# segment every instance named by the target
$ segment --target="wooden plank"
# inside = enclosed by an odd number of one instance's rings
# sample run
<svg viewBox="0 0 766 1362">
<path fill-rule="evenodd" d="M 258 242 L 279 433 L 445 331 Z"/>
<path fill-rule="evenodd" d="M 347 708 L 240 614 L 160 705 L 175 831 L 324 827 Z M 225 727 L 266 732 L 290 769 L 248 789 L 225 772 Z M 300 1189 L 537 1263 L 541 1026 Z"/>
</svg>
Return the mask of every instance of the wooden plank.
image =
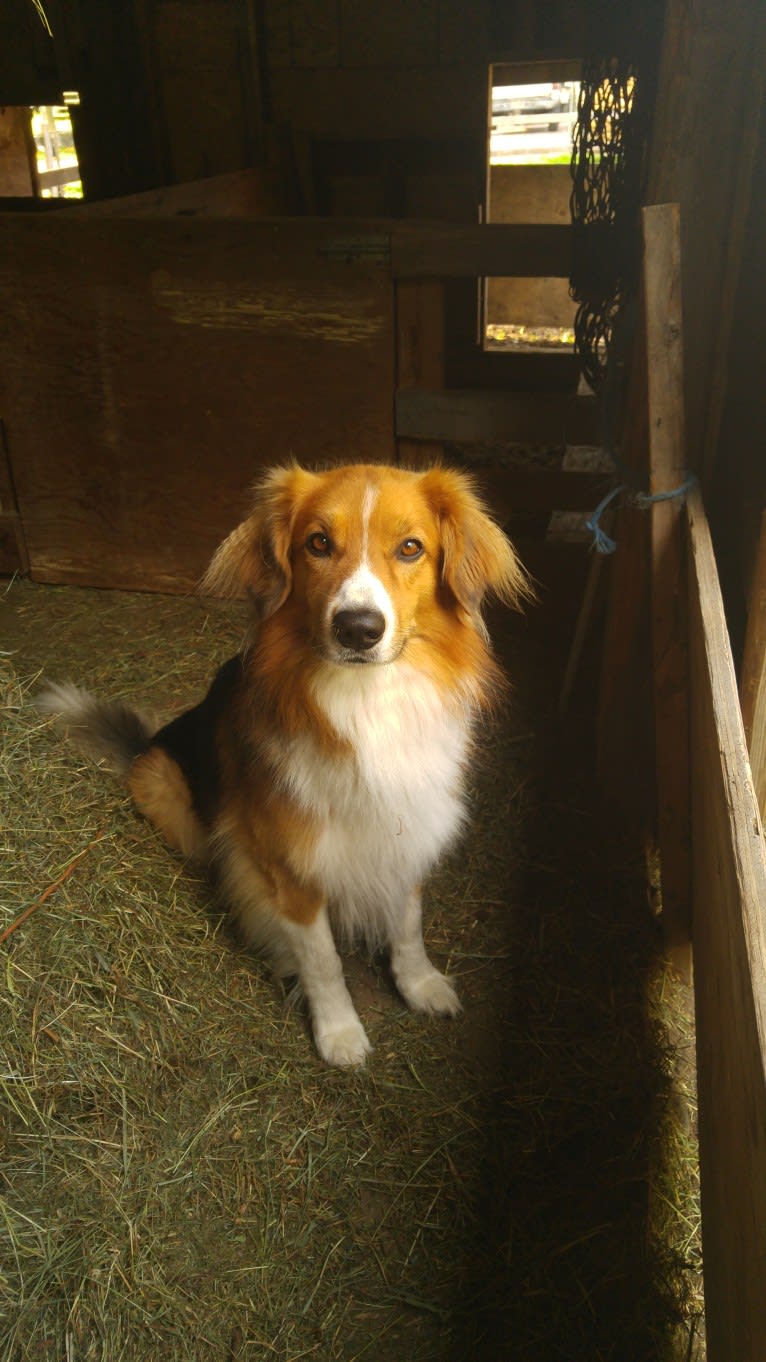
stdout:
<svg viewBox="0 0 766 1362">
<path fill-rule="evenodd" d="M 649 516 L 630 502 L 618 510 L 611 533 L 618 546 L 609 563 L 608 603 L 604 631 L 597 719 L 597 770 L 603 797 L 633 823 L 646 830 L 654 826 L 656 813 L 649 592 Z M 645 328 L 641 311 L 633 347 L 628 393 L 621 428 L 612 432 L 634 485 L 646 487 L 648 476 L 648 418 Z"/>
<path fill-rule="evenodd" d="M 710 1362 L 762 1362 L 766 1352 L 766 982 L 766 858 L 762 826 L 750 771 L 725 618 L 710 535 L 700 495 L 695 491 L 688 499 L 688 576 L 690 641 L 694 960 L 707 1355 Z"/>
<path fill-rule="evenodd" d="M 570 347 L 560 351 L 538 350 L 484 350 L 474 345 L 460 349 L 447 349 L 446 359 L 447 386 L 456 388 L 531 392 L 574 393 L 578 387 L 579 375 L 579 361 Z"/>
<path fill-rule="evenodd" d="M 593 445 L 599 441 L 599 411 L 595 398 L 457 390 L 441 391 L 413 389 L 396 393 L 396 430 L 400 437 L 418 440 L 447 440 L 458 442 L 505 440 L 517 443 Z"/>
<path fill-rule="evenodd" d="M 401 281 L 396 288 L 396 381 L 398 391 L 426 386 L 442 389 L 444 385 L 445 301 L 443 283 L 437 280 L 422 281 Z M 442 444 L 437 440 L 415 441 L 397 431 L 397 446 L 400 463 L 410 467 L 422 466 L 440 460 L 443 454 Z"/>
<path fill-rule="evenodd" d="M 669 0 L 667 5 L 650 162 L 648 202 L 680 201 L 683 213 L 682 242 L 685 276 L 684 309 L 686 340 L 686 413 L 689 449 L 702 450 L 707 478 L 720 426 L 729 345 L 738 339 L 731 305 L 742 258 L 742 230 L 753 185 L 754 148 L 762 115 L 766 60 L 766 7 L 748 0 L 730 0 L 724 8 L 717 0 Z M 715 91 L 716 117 L 708 117 L 710 91 Z M 759 288 L 757 275 L 746 284 Z M 698 135 L 704 121 L 705 137 Z"/>
<path fill-rule="evenodd" d="M 4 421 L 0 417 L 0 574 L 9 575 L 20 572 L 25 574 L 29 572 L 29 559 L 21 519 L 19 513 L 12 472 L 8 455 Z"/>
<path fill-rule="evenodd" d="M 651 505 L 651 593 L 659 848 L 661 860 L 663 930 L 681 973 L 689 974 L 690 960 L 686 946 L 690 939 L 690 882 L 688 664 L 681 538 L 682 500 L 676 497 Z M 680 241 L 680 213 L 678 205 L 662 205 L 643 209 L 644 271 L 649 420 L 649 491 L 654 496 L 674 491 L 686 479 Z"/>
<path fill-rule="evenodd" d="M 333 253 L 338 224 L 287 221 L 75 219 L 64 213 L 43 218 L 7 215 L 0 219 L 0 286 L 5 302 L 5 324 L 0 330 L 0 394 L 18 499 L 35 579 L 182 591 L 195 585 L 215 545 L 236 521 L 246 504 L 249 484 L 262 467 L 294 457 L 310 463 L 348 459 L 393 459 L 393 292 L 386 264 Z"/>
<path fill-rule="evenodd" d="M 64 185 L 79 182 L 80 178 L 80 171 L 77 164 L 45 171 L 38 171 L 37 176 L 39 191 L 55 188 Z"/>
<path fill-rule="evenodd" d="M 253 168 L 154 189 L 135 194 L 93 202 L 73 203 L 67 210 L 72 217 L 169 217 L 177 215 L 188 217 L 259 217 L 279 215 L 283 208 L 280 188 L 274 173 L 263 168 Z"/>
<path fill-rule="evenodd" d="M 0 197 L 34 196 L 36 173 L 35 159 L 36 155 L 32 133 L 29 107 L 7 107 L 0 107 Z"/>
<path fill-rule="evenodd" d="M 744 727 L 756 793 L 762 819 L 766 822 L 766 510 L 761 515 L 760 533 L 756 558 L 750 590 L 745 643 L 740 683 L 740 696 Z"/>
<path fill-rule="evenodd" d="M 496 224 L 476 225 L 396 222 L 391 228 L 392 271 L 397 278 L 472 277 L 569 277 L 571 271 L 572 227 L 558 224 Z"/>
</svg>

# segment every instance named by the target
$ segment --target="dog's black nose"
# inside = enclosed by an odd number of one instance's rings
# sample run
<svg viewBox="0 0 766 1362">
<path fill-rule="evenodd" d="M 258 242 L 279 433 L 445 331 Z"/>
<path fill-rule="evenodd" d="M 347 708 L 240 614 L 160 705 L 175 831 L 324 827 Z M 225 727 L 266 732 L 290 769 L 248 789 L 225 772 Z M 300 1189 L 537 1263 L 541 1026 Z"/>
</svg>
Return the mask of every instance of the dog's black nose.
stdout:
<svg viewBox="0 0 766 1362">
<path fill-rule="evenodd" d="M 334 634 L 343 647 L 357 651 L 370 650 L 382 637 L 387 626 L 383 615 L 378 609 L 343 609 L 334 615 L 332 625 Z"/>
</svg>

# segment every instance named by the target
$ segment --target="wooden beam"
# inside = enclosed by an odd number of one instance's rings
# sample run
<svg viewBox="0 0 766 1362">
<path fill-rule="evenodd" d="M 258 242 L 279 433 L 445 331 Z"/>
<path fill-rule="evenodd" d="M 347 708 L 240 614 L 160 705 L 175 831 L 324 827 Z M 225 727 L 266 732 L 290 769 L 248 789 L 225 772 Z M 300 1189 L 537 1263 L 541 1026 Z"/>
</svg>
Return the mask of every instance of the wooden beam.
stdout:
<svg viewBox="0 0 766 1362">
<path fill-rule="evenodd" d="M 754 784 L 762 819 L 766 821 L 766 510 L 762 514 L 757 554 L 749 596 L 746 635 L 740 683 L 740 695 L 745 733 L 749 751 Z"/>
<path fill-rule="evenodd" d="M 447 387 L 456 388 L 527 392 L 576 393 L 580 374 L 579 361 L 572 348 L 566 347 L 559 350 L 484 350 L 475 345 L 447 351 L 446 360 Z"/>
<path fill-rule="evenodd" d="M 416 440 L 448 440 L 458 442 L 505 440 L 521 444 L 592 445 L 599 443 L 599 412 L 595 398 L 479 391 L 410 389 L 398 392 L 396 398 L 396 428 L 398 436 Z"/>
<path fill-rule="evenodd" d="M 158 188 L 106 200 L 75 202 L 67 209 L 70 216 L 93 218 L 114 217 L 261 217 L 272 216 L 282 211 L 283 205 L 276 175 L 265 168 L 252 168 Z"/>
<path fill-rule="evenodd" d="M 435 223 L 396 223 L 391 230 L 391 266 L 396 278 L 459 277 L 569 277 L 571 271 L 572 229 L 569 225 L 547 224 L 501 224 L 471 225 Z M 594 232 L 602 230 L 598 228 L 585 230 Z"/>
<path fill-rule="evenodd" d="M 651 505 L 651 601 L 659 844 L 661 859 L 663 928 L 681 974 L 690 975 L 690 883 L 688 661 L 681 542 L 682 498 L 674 497 Z M 654 496 L 675 491 L 685 480 L 685 447 L 679 205 L 661 205 L 643 210 L 644 266 L 649 426 L 649 491 Z"/>
<path fill-rule="evenodd" d="M 597 759 L 599 782 L 604 799 L 645 832 L 654 827 L 656 799 L 653 741 L 651 642 L 649 619 L 649 516 L 628 502 L 618 510 L 612 534 L 618 546 L 609 563 L 608 605 L 605 623 L 597 720 Z M 616 434 L 622 459 L 635 486 L 646 486 L 648 477 L 648 423 L 645 330 L 642 310 L 636 330 L 624 418 Z M 630 781 L 625 780 L 625 771 L 631 771 Z"/>
<path fill-rule="evenodd" d="M 80 170 L 76 164 L 44 171 L 37 171 L 38 186 L 41 191 L 80 181 Z"/>
<path fill-rule="evenodd" d="M 707 1354 L 709 1362 L 762 1362 L 766 1354 L 766 972 L 766 859 L 762 826 L 749 766 L 729 640 L 710 535 L 700 495 L 695 490 L 687 504 L 693 859 L 693 928 Z"/>
<path fill-rule="evenodd" d="M 731 340 L 736 341 L 732 305 L 742 260 L 743 231 L 753 184 L 753 171 L 766 74 L 766 7 L 751 0 L 729 0 L 725 7 L 717 0 L 668 0 L 649 168 L 649 203 L 680 202 L 683 214 L 684 304 L 686 347 L 686 414 L 689 446 L 708 481 L 721 421 Z M 715 117 L 705 117 L 711 98 L 714 91 Z M 705 137 L 698 135 L 704 118 Z"/>
</svg>

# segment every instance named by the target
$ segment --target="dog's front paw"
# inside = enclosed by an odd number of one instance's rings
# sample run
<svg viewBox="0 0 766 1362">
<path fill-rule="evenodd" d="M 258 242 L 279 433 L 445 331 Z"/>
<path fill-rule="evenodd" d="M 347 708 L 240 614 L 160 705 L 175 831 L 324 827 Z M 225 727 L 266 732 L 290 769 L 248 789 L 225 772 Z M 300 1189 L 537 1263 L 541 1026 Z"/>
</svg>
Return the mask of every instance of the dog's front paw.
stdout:
<svg viewBox="0 0 766 1362">
<path fill-rule="evenodd" d="M 352 1067 L 362 1065 L 372 1048 L 361 1023 L 357 1020 L 337 1026 L 317 1029 L 315 1033 L 316 1046 L 321 1058 L 329 1064 L 340 1067 Z"/>
<path fill-rule="evenodd" d="M 455 1017 L 461 1010 L 461 1005 L 456 991 L 447 978 L 432 967 L 427 971 L 413 976 L 398 977 L 396 981 L 398 988 L 409 1007 L 413 1010 L 421 1012 Z"/>
</svg>

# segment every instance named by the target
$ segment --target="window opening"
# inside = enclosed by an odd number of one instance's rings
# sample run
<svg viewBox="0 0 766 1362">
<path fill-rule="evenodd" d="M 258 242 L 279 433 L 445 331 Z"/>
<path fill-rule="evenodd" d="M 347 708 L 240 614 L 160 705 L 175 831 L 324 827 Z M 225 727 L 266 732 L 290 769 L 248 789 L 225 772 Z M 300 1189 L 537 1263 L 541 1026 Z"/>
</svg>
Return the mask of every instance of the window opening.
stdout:
<svg viewBox="0 0 766 1362">
<path fill-rule="evenodd" d="M 487 218 L 488 222 L 529 223 L 569 223 L 570 169 L 580 87 L 577 62 L 517 66 L 495 66 L 490 69 L 490 106 L 487 181 Z M 501 279 L 486 280 L 484 348 L 494 350 L 542 349 L 570 350 L 574 343 L 574 308 L 566 279 Z"/>
<path fill-rule="evenodd" d="M 35 106 L 31 111 L 32 130 L 35 146 L 38 192 L 40 197 L 70 198 L 79 199 L 83 197 L 79 166 L 70 114 L 70 106 L 79 104 L 79 95 L 73 91 L 68 91 L 63 94 L 64 103 L 56 106 Z"/>
</svg>

